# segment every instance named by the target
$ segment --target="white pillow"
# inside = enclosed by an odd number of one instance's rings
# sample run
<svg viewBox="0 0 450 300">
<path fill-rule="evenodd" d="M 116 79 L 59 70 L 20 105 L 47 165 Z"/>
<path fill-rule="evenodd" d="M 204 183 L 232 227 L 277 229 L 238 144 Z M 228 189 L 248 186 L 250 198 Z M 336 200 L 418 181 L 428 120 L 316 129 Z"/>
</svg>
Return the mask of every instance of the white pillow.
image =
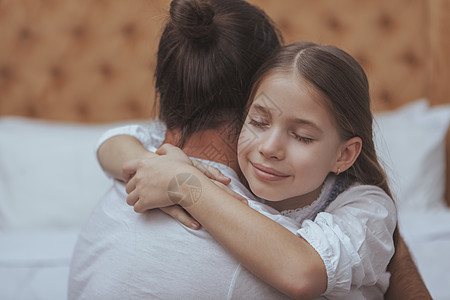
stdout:
<svg viewBox="0 0 450 300">
<path fill-rule="evenodd" d="M 78 229 L 87 218 L 96 203 L 111 184 L 111 180 L 106 177 L 96 160 L 95 148 L 97 140 L 104 131 L 118 124 L 88 125 L 43 121 L 14 117 L 1 117 L 0 122 L 0 232 L 40 230 L 47 230 Z"/>
<path fill-rule="evenodd" d="M 446 105 L 429 108 L 426 100 L 422 99 L 395 111 L 375 114 L 374 134 L 378 154 L 384 164 L 395 199 L 399 210 L 412 209 L 442 209 L 445 205 L 444 199 L 445 189 L 445 137 L 450 121 L 450 105 Z"/>
<path fill-rule="evenodd" d="M 79 229 L 99 199 L 111 184 L 111 180 L 106 177 L 97 163 L 94 150 L 98 139 L 107 129 L 118 126 L 118 124 L 84 125 L 36 120 L 14 117 L 1 117 L 0 122 L 0 232 L 58 229 Z M 440 208 L 444 206 L 445 179 L 445 137 L 450 117 L 450 105 L 443 106 L 429 109 L 426 101 L 422 100 L 393 112 L 376 114 L 374 127 L 377 150 L 380 157 L 385 163 L 386 169 L 399 209 Z"/>
</svg>

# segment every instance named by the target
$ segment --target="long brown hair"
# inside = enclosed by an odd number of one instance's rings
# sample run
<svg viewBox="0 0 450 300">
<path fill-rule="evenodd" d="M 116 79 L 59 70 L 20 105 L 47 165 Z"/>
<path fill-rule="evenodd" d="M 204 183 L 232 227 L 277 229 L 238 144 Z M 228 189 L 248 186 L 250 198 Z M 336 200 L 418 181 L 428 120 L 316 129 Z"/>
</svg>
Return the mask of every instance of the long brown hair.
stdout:
<svg viewBox="0 0 450 300">
<path fill-rule="evenodd" d="M 332 46 L 323 46 L 307 42 L 299 42 L 281 48 L 264 64 L 255 76 L 255 83 L 252 90 L 251 99 L 255 97 L 256 91 L 264 79 L 269 75 L 276 72 L 295 74 L 310 83 L 321 95 L 329 111 L 333 116 L 342 139 L 347 140 L 353 137 L 360 137 L 362 141 L 362 151 L 352 167 L 340 175 L 361 183 L 379 186 L 390 196 L 392 196 L 385 173 L 378 160 L 373 139 L 373 117 L 370 107 L 369 84 L 364 70 L 353 57 L 342 50 Z"/>
<path fill-rule="evenodd" d="M 159 101 L 160 119 L 166 123 L 168 129 L 181 129 L 181 147 L 189 136 L 198 131 L 217 128 L 225 124 L 236 133 L 240 130 L 251 87 L 251 79 L 256 71 L 275 49 L 279 48 L 282 41 L 281 35 L 267 15 L 261 10 L 244 1 L 238 0 L 173 0 L 170 5 L 170 17 L 160 38 L 155 76 L 156 97 Z"/>
</svg>

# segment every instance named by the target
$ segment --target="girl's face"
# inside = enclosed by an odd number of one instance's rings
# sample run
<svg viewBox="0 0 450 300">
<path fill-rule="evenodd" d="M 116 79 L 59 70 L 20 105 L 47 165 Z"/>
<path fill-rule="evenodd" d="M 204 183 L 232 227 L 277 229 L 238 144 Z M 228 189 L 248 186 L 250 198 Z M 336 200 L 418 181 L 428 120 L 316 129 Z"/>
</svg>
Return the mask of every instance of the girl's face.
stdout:
<svg viewBox="0 0 450 300">
<path fill-rule="evenodd" d="M 344 143 L 338 133 L 333 116 L 329 113 L 320 96 L 311 85 L 293 75 L 276 73 L 266 77 L 261 83 L 248 114 L 238 142 L 238 158 L 240 167 L 248 182 L 253 193 L 262 198 L 271 201 L 268 204 L 279 210 L 292 209 L 312 203 L 320 193 L 322 184 L 329 173 L 337 170 L 337 163 Z"/>
</svg>

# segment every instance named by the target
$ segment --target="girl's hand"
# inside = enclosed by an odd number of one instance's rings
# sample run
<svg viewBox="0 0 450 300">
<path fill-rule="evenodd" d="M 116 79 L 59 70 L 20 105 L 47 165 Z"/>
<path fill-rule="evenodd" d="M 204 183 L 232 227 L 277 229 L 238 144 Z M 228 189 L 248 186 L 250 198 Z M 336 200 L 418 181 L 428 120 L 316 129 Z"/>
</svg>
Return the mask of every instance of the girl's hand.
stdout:
<svg viewBox="0 0 450 300">
<path fill-rule="evenodd" d="M 225 191 L 238 200 L 244 203 L 244 204 L 248 204 L 247 199 L 226 186 L 227 183 L 228 185 L 231 181 L 231 179 L 222 174 L 218 169 L 212 166 L 197 160 L 191 160 L 189 165 L 192 165 L 198 169 L 215 183 L 219 187 Z M 187 164 L 187 160 L 188 158 L 184 152 L 180 149 L 174 146 L 169 144 L 165 144 L 159 148 L 156 152 L 157 154 L 174 157 L 172 161 L 178 159 L 178 161 Z"/>
<path fill-rule="evenodd" d="M 230 178 L 223 175 L 218 169 L 199 161 L 195 160 L 190 161 L 186 155 L 177 147 L 170 145 L 164 145 L 156 152 L 162 156 L 129 161 L 123 165 L 123 178 L 127 180 L 126 192 L 128 193 L 127 202 L 130 206 L 134 206 L 135 212 L 144 212 L 150 209 L 159 208 L 167 214 L 171 216 L 187 227 L 195 230 L 200 228 L 201 224 L 197 221 L 179 205 L 173 205 L 173 202 L 168 199 L 168 192 L 166 188 L 177 173 L 174 169 L 178 166 L 191 168 L 193 165 L 200 170 L 214 182 L 218 186 L 243 203 L 247 204 L 247 200 L 239 194 L 224 185 L 230 183 Z"/>
<path fill-rule="evenodd" d="M 130 206 L 134 206 L 135 212 L 143 212 L 150 209 L 166 207 L 175 204 L 169 196 L 168 187 L 171 182 L 178 174 L 183 173 L 199 172 L 193 166 L 189 158 L 185 155 L 183 151 L 176 147 L 171 145 L 163 145 L 157 152 L 157 154 L 163 154 L 157 157 L 129 161 L 123 165 L 123 174 L 128 174 L 133 177 L 128 181 L 126 186 L 127 198 L 127 202 Z"/>
</svg>

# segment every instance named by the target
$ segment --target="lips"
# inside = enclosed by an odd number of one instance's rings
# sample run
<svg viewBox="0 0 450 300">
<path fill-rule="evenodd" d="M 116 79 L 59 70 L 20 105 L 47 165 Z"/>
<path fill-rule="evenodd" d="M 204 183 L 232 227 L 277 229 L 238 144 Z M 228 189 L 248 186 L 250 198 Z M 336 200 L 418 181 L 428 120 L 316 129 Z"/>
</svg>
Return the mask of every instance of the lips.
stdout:
<svg viewBox="0 0 450 300">
<path fill-rule="evenodd" d="M 282 180 L 290 176 L 289 174 L 286 174 L 276 170 L 272 168 L 267 167 L 263 165 L 251 162 L 251 164 L 253 168 L 254 173 L 259 179 L 267 181 L 277 181 Z"/>
</svg>

